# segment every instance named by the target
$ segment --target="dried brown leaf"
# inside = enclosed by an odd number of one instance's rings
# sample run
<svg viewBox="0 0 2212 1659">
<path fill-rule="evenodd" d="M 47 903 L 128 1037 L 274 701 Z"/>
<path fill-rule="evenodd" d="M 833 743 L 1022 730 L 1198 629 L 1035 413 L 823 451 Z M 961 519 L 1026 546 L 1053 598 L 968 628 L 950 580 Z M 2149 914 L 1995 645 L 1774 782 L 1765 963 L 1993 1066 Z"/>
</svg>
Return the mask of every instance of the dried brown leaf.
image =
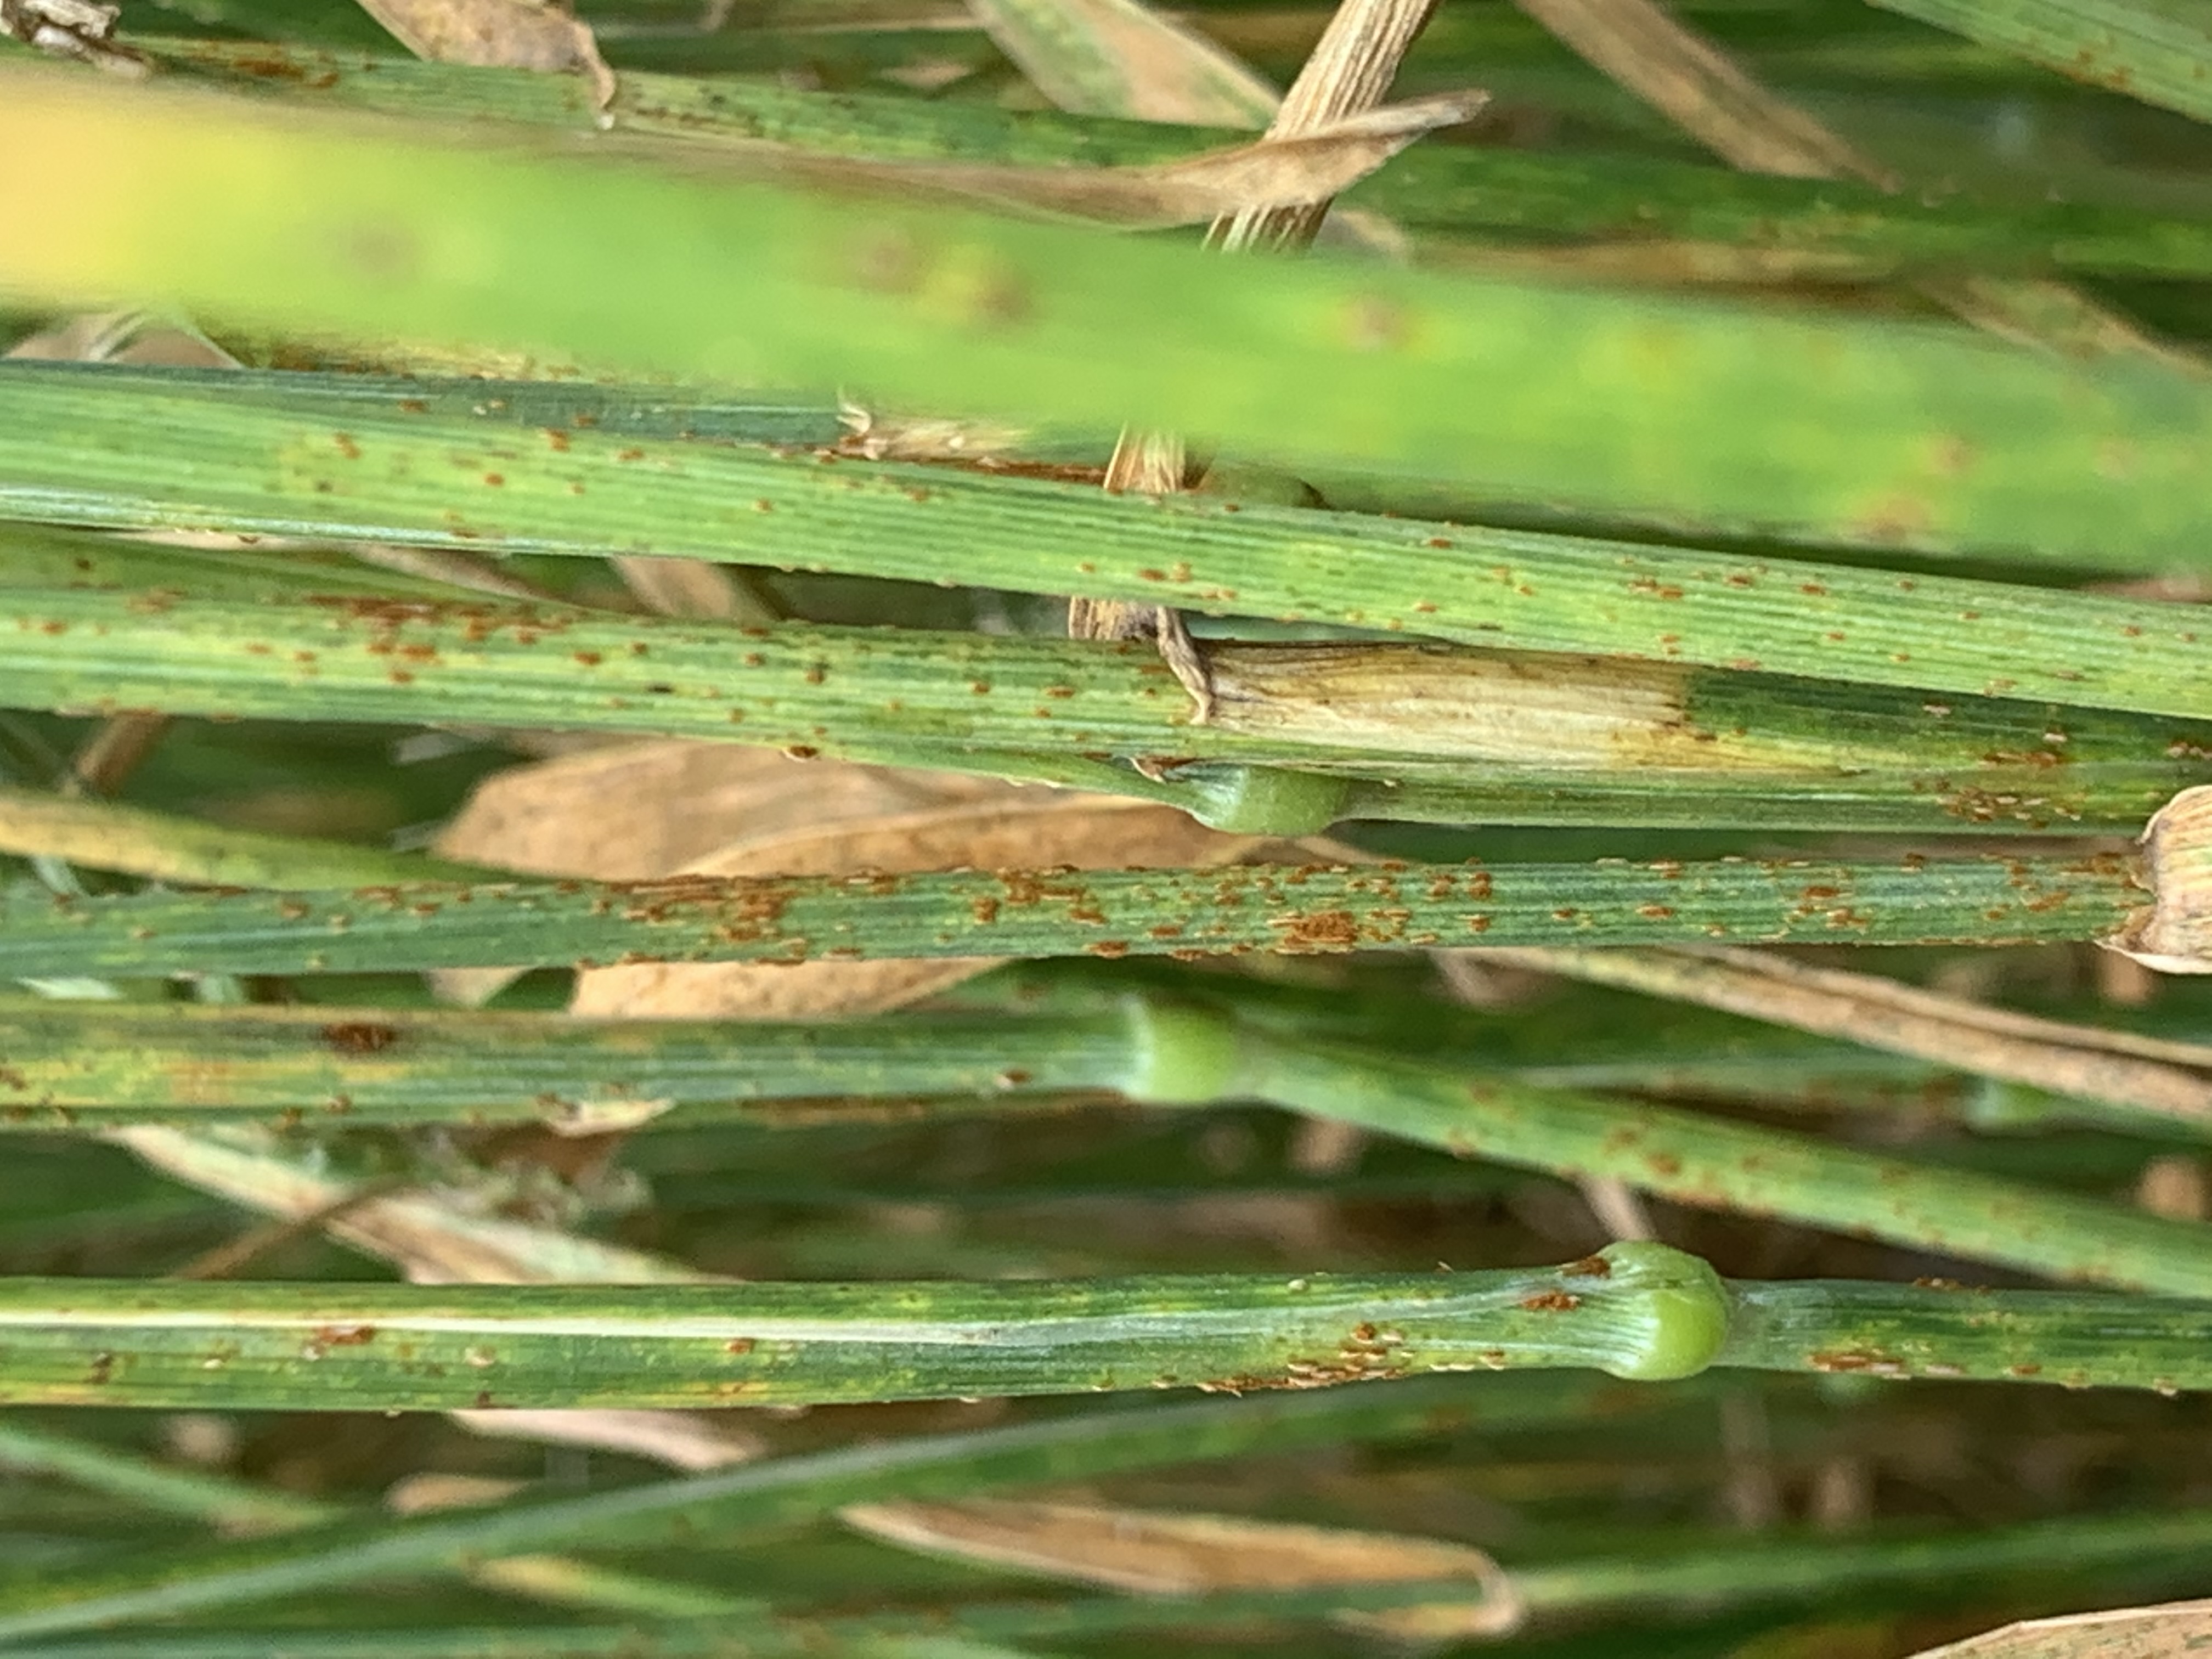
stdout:
<svg viewBox="0 0 2212 1659">
<path fill-rule="evenodd" d="M 411 52 L 427 60 L 465 65 L 513 68 L 538 72 L 582 72 L 591 79 L 597 106 L 604 112 L 617 91 L 614 76 L 600 55 L 591 29 L 559 8 L 534 0 L 361 0 L 362 6 Z"/>
<path fill-rule="evenodd" d="M 1185 125 L 1260 128 L 1267 123 L 1278 102 L 1275 90 L 1231 54 L 1133 0 L 968 0 L 976 21 L 1055 106 L 1071 112 Z"/>
<path fill-rule="evenodd" d="M 994 795 L 890 817 L 878 816 L 795 829 L 783 836 L 747 838 L 684 866 L 684 874 L 800 876 L 1067 865 L 1088 868 L 1155 867 L 1231 861 L 1253 851 L 1258 842 L 1207 830 L 1176 808 L 1096 796 L 1049 793 L 1003 784 Z M 993 957 L 955 960 L 638 965 L 602 969 L 579 975 L 571 1012 L 585 1015 L 756 1019 L 817 1018 L 876 1013 L 906 1005 L 998 964 Z"/>
<path fill-rule="evenodd" d="M 1913 1659 L 2175 1659 L 2212 1652 L 2212 1600 L 2109 1610 L 2014 1623 L 1965 1640 L 1923 1651 Z"/>
<path fill-rule="evenodd" d="M 1259 213 L 1324 204 L 1377 168 L 1425 134 L 1468 121 L 1487 101 L 1486 94 L 1469 90 L 1353 112 L 1294 135 L 1279 136 L 1161 165 L 1103 168 L 987 167 L 842 162 L 821 164 L 813 170 L 912 186 L 932 187 L 1060 216 L 1132 228 L 1159 228 L 1210 222 L 1246 211 Z"/>
<path fill-rule="evenodd" d="M 434 844 L 435 848 L 472 848 L 467 858 L 530 874 L 629 880 L 666 876 L 731 845 L 819 826 L 999 794 L 1010 787 L 987 778 L 829 761 L 798 762 L 773 749 L 669 740 L 614 744 L 509 769 L 483 781 Z M 469 969 L 434 972 L 432 985 L 445 1000 L 471 1006 L 486 1000 L 517 976 L 519 969 Z"/>
<path fill-rule="evenodd" d="M 1346 1620 L 1408 1639 L 1447 1639 L 1504 1633 L 1517 1626 L 1522 1612 L 1510 1580 L 1487 1553 L 1468 1546 L 1419 1537 L 1302 1526 L 1235 1517 L 1048 1503 L 984 1499 L 951 1503 L 903 1502 L 851 1506 L 840 1513 L 845 1522 L 874 1537 L 929 1553 L 1010 1566 L 1059 1578 L 1148 1595 L 1188 1595 L 1246 1589 L 1296 1589 L 1466 1577 L 1480 1592 L 1479 1600 L 1346 1616 Z"/>
<path fill-rule="evenodd" d="M 966 775 L 874 767 L 834 761 L 797 762 L 774 749 L 662 739 L 621 744 L 510 769 L 484 781 L 433 844 L 441 855 L 537 874 L 629 881 L 667 875 L 736 842 L 777 836 L 797 829 L 1001 794 L 1009 786 Z"/>
</svg>

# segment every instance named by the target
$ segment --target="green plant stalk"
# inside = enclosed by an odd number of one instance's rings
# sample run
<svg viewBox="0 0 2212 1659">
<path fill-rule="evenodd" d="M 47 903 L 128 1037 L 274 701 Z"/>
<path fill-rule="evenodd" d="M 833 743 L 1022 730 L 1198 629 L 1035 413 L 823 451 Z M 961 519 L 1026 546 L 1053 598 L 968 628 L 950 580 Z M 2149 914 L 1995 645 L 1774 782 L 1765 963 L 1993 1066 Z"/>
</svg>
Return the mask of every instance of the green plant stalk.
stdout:
<svg viewBox="0 0 2212 1659">
<path fill-rule="evenodd" d="M 1142 1024 L 1123 1015 L 1029 1021 L 988 1016 L 898 1018 L 822 1026 L 766 1025 L 733 1042 L 729 1026 L 714 1022 L 592 1021 L 536 1014 L 270 1007 L 243 1009 L 42 1001 L 0 1004 L 0 1130 L 146 1123 L 203 1127 L 240 1120 L 289 1127 L 307 1117 L 343 1117 L 348 1124 L 560 1122 L 680 1105 L 684 1124 L 729 1119 L 790 1120 L 754 1104 L 832 1097 L 1003 1097 L 1120 1088 L 1146 1076 Z"/>
<path fill-rule="evenodd" d="M 22 520 L 401 542 L 477 551 L 659 555 L 1112 598 L 1537 650 L 1595 653 L 1972 696 L 2021 696 L 2169 714 L 2212 714 L 2212 675 L 2189 617 L 2167 605 L 1980 580 L 1662 548 L 1522 531 L 1231 501 L 1199 492 L 1153 500 L 1108 495 L 1094 487 L 933 465 L 875 462 L 822 451 L 571 428 L 574 404 L 517 404 L 489 416 L 401 412 L 389 381 L 348 402 L 343 377 L 198 375 L 27 364 L 0 367 L 0 512 Z M 285 379 L 313 382 L 317 396 L 284 392 Z M 544 426 L 518 424 L 517 407 L 547 417 Z"/>
<path fill-rule="evenodd" d="M 2212 1297 L 2212 1227 L 1963 1170 L 1887 1158 L 1806 1136 L 1646 1103 L 1622 1103 L 1524 1083 L 1215 1025 L 1189 1028 L 1190 1072 L 1173 1076 L 1199 1094 L 1243 1095 L 1474 1158 L 1574 1178 L 1609 1177 L 1675 1201 L 1823 1227 L 1971 1260 L 2002 1263 L 2056 1278 L 2185 1296 Z"/>
<path fill-rule="evenodd" d="M 1631 1243 L 1561 1268 L 1366 1277 L 1196 1277 L 1000 1283 L 750 1284 L 704 1286 L 413 1286 L 246 1284 L 146 1285 L 134 1281 L 17 1279 L 0 1285 L 0 1398 L 12 1404 L 343 1410 L 787 1405 L 1194 1387 L 1217 1392 L 1311 1387 L 1449 1371 L 1593 1368 L 1639 1381 L 1679 1380 L 1714 1364 L 1744 1369 L 2149 1388 L 2166 1394 L 2212 1387 L 2212 1301 L 1849 1282 L 1724 1283 L 1703 1261 L 1662 1245 Z"/>
<path fill-rule="evenodd" d="M 157 1123 L 190 1128 L 242 1122 L 283 1128 L 315 1116 L 343 1116 L 348 1125 L 563 1122 L 659 1106 L 670 1128 L 732 1120 L 782 1125 L 807 1117 L 771 1109 L 776 1103 L 938 1097 L 955 1110 L 1025 1097 L 1145 1089 L 1160 1073 L 1157 1010 L 1182 1006 L 1175 989 L 1085 1014 L 921 1016 L 808 1025 L 779 1023 L 747 1032 L 741 1044 L 718 1022 L 585 1020 L 540 1013 L 283 1006 L 221 1008 L 164 1004 L 0 1001 L 0 1132 Z M 1757 1032 L 1692 1016 L 1680 1039 L 1653 1049 L 1654 1031 L 1638 1031 L 1634 1048 L 1591 1023 L 1569 1022 L 1548 1032 L 1471 1018 L 1442 1044 L 1425 1043 L 1428 1063 L 1564 1087 L 1705 1086 L 1764 1098 L 1794 1082 L 1809 1096 L 1844 1078 L 1906 1093 L 1938 1073 L 1841 1044 Z M 1337 1023 L 1332 1038 L 1403 1053 L 1395 1031 L 1356 1018 Z M 1314 1021 L 1272 1019 L 1237 999 L 1239 1027 L 1311 1036 Z M 1430 1003 L 1408 1012 L 1449 1022 L 1455 1011 Z"/>
<path fill-rule="evenodd" d="M 1182 691 L 1152 653 L 1119 643 L 795 624 L 751 629 L 538 606 L 337 594 L 207 599 L 96 589 L 0 589 L 0 628 L 12 641 L 0 674 L 0 705 L 105 714 L 138 708 L 211 716 L 616 730 L 1008 774 L 1163 799 L 1226 829 L 1298 835 L 1348 816 L 1438 821 L 1658 822 L 1972 831 L 1993 824 L 2048 832 L 2134 831 L 2173 794 L 2202 779 L 2212 725 L 1976 697 L 1932 702 L 1911 693 L 1650 665 L 1491 654 L 1440 646 L 1217 644 L 1210 648 L 1218 706 L 1208 725 L 1188 725 Z M 1153 780 L 1109 757 L 1200 759 Z"/>
<path fill-rule="evenodd" d="M 2188 1352 L 2204 1351 L 2212 1327 L 2186 1334 L 2187 1319 L 2168 1325 L 2161 1316 L 2167 1309 L 2208 1306 L 2152 1298 L 2064 1291 L 1978 1290 L 1938 1279 L 1910 1284 L 1811 1280 L 1734 1285 L 1728 1337 L 1714 1364 L 1755 1369 L 1799 1369 L 1886 1377 L 1965 1377 L 2040 1382 L 2079 1389 L 2121 1382 L 2170 1395 L 2181 1390 Z"/>
<path fill-rule="evenodd" d="M 957 1497 L 995 1488 L 1089 1480 L 1127 1471 L 1319 1446 L 1417 1437 L 1475 1421 L 1498 1429 L 1573 1419 L 1590 1409 L 1592 1394 L 1576 1379 L 1544 1376 L 1540 1388 L 1518 1389 L 1513 1377 L 1494 1377 L 1478 1396 L 1459 1378 L 1407 1381 L 1389 1389 L 1292 1393 L 1168 1407 L 1111 1408 L 981 1431 L 917 1436 L 756 1462 L 715 1473 L 567 1497 L 519 1501 L 477 1510 L 394 1520 L 344 1522 L 281 1536 L 140 1553 L 128 1564 L 0 1586 L 0 1642 L 104 1626 L 453 1568 L 471 1559 L 591 1543 L 644 1546 L 665 1538 L 688 1543 L 709 1526 L 721 1534 L 769 1532 L 808 1522 L 853 1503 Z"/>
<path fill-rule="evenodd" d="M 1874 0 L 1876 4 L 2057 70 L 2067 76 L 2201 119 L 2212 119 L 2212 27 L 2199 8 L 2175 0 Z"/>
<path fill-rule="evenodd" d="M 1445 1150 L 1572 1179 L 1600 1174 L 1680 1201 L 1764 1214 L 2050 1274 L 2188 1294 L 2212 1294 L 2212 1235 L 2202 1225 L 1941 1164 L 1874 1155 L 1790 1132 L 1572 1091 L 1445 1055 L 1411 1063 L 1376 1049 L 1303 1042 L 1255 1023 L 1173 1000 L 1133 998 L 1118 1014 L 1037 1019 L 915 1018 L 758 1030 L 734 1048 L 719 1027 L 609 1024 L 507 1015 L 402 1016 L 382 1011 L 239 1010 L 28 1008 L 0 1026 L 0 1124 L 32 1130 L 143 1122 L 258 1121 L 658 1123 L 666 1127 L 729 1119 L 790 1122 L 775 1100 L 900 1100 L 940 1090 L 942 1110 L 1035 1110 L 1064 1090 L 1115 1091 L 1145 1104 L 1194 1106 L 1258 1099 Z"/>
<path fill-rule="evenodd" d="M 422 884 L 293 893 L 150 891 L 102 898 L 0 894 L 0 975 L 40 977 L 110 974 L 372 972 L 467 966 L 591 966 L 644 962 L 851 960 L 896 958 L 1332 952 L 1540 943 L 1802 942 L 1863 944 L 2003 943 L 2094 939 L 2112 936 L 2142 902 L 2131 857 L 2104 852 L 2075 859 L 1993 857 L 1841 863 L 1776 860 L 1500 866 L 1241 866 L 1141 871 L 951 872 L 821 878 L 674 877 L 637 883 Z"/>
<path fill-rule="evenodd" d="M 2027 552 L 2126 566 L 2166 563 L 2212 525 L 2203 477 L 2212 387 L 2151 365 L 2061 363 L 1924 326 L 1303 261 L 1211 270 L 1200 251 L 884 201 L 870 205 L 617 163 L 453 143 L 392 125 L 316 122 L 231 101 L 5 70 L 0 147 L 12 154 L 70 154 L 68 170 L 17 170 L 0 184 L 0 221 L 41 225 L 0 249 L 0 292 L 57 300 L 159 295 L 209 315 L 298 329 L 471 341 L 641 371 L 763 385 L 867 385 L 893 405 L 1154 425 L 1191 432 L 1289 466 L 1326 457 L 1425 470 L 1514 495 L 1869 545 Z M 492 527 L 494 501 L 447 502 L 471 526 Z"/>
<path fill-rule="evenodd" d="M 1608 155 L 1601 159 L 1512 149 L 1418 146 L 1347 192 L 1348 200 L 1423 230 L 1588 238 L 1676 239 L 1887 270 L 1917 265 L 2179 276 L 2212 274 L 2212 232 L 2196 218 L 2069 203 L 1984 206 L 1956 196 L 1936 202 L 1849 185 L 1739 175 L 1721 169 Z M 1222 132 L 1074 117 L 1053 111 L 1013 112 L 976 101 L 799 92 L 766 78 L 750 81 L 625 71 L 623 95 L 611 112 L 617 130 L 686 143 L 775 143 L 815 155 L 1040 167 L 1140 165 L 1176 159 L 1224 143 Z M 228 91 L 431 119 L 459 116 L 580 130 L 592 120 L 588 89 L 580 81 L 258 42 L 134 37 L 134 45 L 166 68 L 204 76 Z M 1437 24 L 1424 36 L 1424 61 L 1435 78 Z"/>
<path fill-rule="evenodd" d="M 1687 1376 L 1709 1364 L 1726 1322 L 1725 1298 L 1709 1267 L 1662 1245 L 1615 1245 L 1602 1264 L 1565 1271 L 1297 1279 L 1168 1277 L 1054 1283 L 459 1287 L 208 1285 L 15 1279 L 0 1282 L 0 1401 L 16 1404 L 386 1410 L 793 1405 L 1190 1387 L 1229 1393 L 1460 1370 L 1588 1366 L 1639 1380 Z"/>
</svg>

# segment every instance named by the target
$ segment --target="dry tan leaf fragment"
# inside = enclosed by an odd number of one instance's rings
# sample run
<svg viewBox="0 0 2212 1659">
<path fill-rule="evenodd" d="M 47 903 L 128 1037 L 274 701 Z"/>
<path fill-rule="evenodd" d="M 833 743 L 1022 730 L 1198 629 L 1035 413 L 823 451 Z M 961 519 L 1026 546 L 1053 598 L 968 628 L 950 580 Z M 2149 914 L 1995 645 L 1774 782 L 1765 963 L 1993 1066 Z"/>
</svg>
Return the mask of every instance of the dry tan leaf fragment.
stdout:
<svg viewBox="0 0 2212 1659">
<path fill-rule="evenodd" d="M 1922 1651 L 1912 1659 L 2177 1659 L 2212 1651 L 2212 1600 L 2143 1606 L 2017 1622 L 1960 1642 Z"/>
<path fill-rule="evenodd" d="M 1227 1516 L 1017 1500 L 978 1499 L 953 1503 L 899 1502 L 848 1507 L 840 1518 L 870 1536 L 929 1553 L 1011 1566 L 1060 1578 L 1147 1595 L 1188 1595 L 1247 1589 L 1291 1590 L 1465 1577 L 1480 1593 L 1474 1601 L 1340 1615 L 1340 1620 L 1405 1639 L 1440 1640 L 1504 1634 L 1519 1625 L 1523 1612 L 1510 1577 L 1487 1553 L 1473 1547 L 1412 1536 L 1310 1527 Z"/>
<path fill-rule="evenodd" d="M 799 763 L 771 748 L 676 740 L 653 740 L 616 744 L 512 768 L 484 780 L 433 843 L 441 855 L 534 874 L 627 880 L 661 877 L 735 842 L 875 814 L 910 811 L 945 802 L 999 796 L 1010 786 L 971 775 L 818 760 Z"/>
<path fill-rule="evenodd" d="M 1069 112 L 1193 125 L 1262 128 L 1277 107 L 1277 92 L 1238 59 L 1195 33 L 1133 0 L 969 0 L 969 9 L 981 27 L 1054 106 Z"/>
<path fill-rule="evenodd" d="M 592 85 L 596 109 L 605 112 L 617 90 L 615 76 L 601 56 L 591 29 L 556 5 L 535 0 L 361 0 L 362 6 L 410 52 L 426 60 L 483 67 L 502 67 L 550 73 L 580 71 L 586 75 Z"/>
<path fill-rule="evenodd" d="M 688 1473 L 701 1473 L 747 1461 L 763 1450 L 763 1442 L 733 1425 L 732 1414 L 606 1408 L 570 1409 L 519 1409 L 447 1413 L 456 1424 L 482 1436 L 563 1444 L 624 1453 Z"/>
<path fill-rule="evenodd" d="M 810 175 L 940 190 L 1097 223 L 1147 229 L 1212 222 L 1248 210 L 1259 213 L 1325 203 L 1370 173 L 1425 134 L 1468 122 L 1487 103 L 1487 94 L 1466 90 L 1352 113 L 1299 133 L 1208 152 L 1171 163 L 1115 167 L 965 166 L 841 161 L 804 164 Z M 1116 487 L 1157 494 L 1175 487 L 1141 477 L 1121 481 Z M 1179 465 L 1166 470 L 1179 480 Z"/>
</svg>

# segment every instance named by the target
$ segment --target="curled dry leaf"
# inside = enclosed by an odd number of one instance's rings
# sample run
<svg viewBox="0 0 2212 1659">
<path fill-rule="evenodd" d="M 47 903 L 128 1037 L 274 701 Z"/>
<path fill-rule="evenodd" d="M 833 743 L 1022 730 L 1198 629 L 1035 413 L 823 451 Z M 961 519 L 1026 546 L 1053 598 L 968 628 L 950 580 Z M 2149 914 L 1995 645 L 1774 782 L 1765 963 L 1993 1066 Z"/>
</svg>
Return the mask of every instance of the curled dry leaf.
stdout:
<svg viewBox="0 0 2212 1659">
<path fill-rule="evenodd" d="M 1275 90 L 1234 56 L 1134 0 L 969 0 L 969 10 L 992 40 L 1055 106 L 1070 112 L 1185 125 L 1261 129 L 1267 124 L 1279 101 Z"/>
<path fill-rule="evenodd" d="M 1921 1652 L 1913 1659 L 2181 1659 L 2181 1656 L 2212 1651 L 2212 1600 L 2116 1609 L 2019 1622 L 1959 1642 Z"/>
<path fill-rule="evenodd" d="M 1302 1526 L 1225 1516 L 1048 1503 L 985 1499 L 951 1503 L 900 1502 L 848 1507 L 840 1518 L 872 1537 L 933 1554 L 1006 1565 L 1060 1578 L 1153 1595 L 1265 1589 L 1287 1590 L 1465 1577 L 1481 1591 L 1474 1601 L 1340 1615 L 1340 1620 L 1401 1639 L 1437 1641 L 1504 1634 L 1520 1624 L 1523 1610 L 1510 1577 L 1487 1553 L 1472 1547 L 1419 1537 Z"/>
<path fill-rule="evenodd" d="M 616 94 L 615 76 L 599 53 L 592 32 L 562 9 L 535 0 L 360 0 L 363 8 L 416 57 L 433 61 L 483 67 L 507 67 L 540 72 L 582 72 L 591 79 L 596 107 L 605 112 Z"/>
</svg>

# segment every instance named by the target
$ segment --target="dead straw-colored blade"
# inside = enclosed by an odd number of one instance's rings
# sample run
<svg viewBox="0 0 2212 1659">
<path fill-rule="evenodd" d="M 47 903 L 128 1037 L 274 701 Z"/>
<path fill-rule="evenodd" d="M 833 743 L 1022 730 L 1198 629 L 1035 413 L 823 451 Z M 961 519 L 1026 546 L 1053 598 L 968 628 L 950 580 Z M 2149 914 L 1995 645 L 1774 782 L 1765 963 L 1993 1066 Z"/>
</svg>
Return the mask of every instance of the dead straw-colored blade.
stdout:
<svg viewBox="0 0 2212 1659">
<path fill-rule="evenodd" d="M 1297 1525 L 1238 1517 L 1066 1504 L 986 1499 L 952 1503 L 893 1503 L 854 1506 L 840 1512 L 843 1521 L 873 1537 L 935 1555 L 1010 1566 L 1056 1578 L 1156 1596 L 1256 1589 L 1292 1590 L 1464 1577 L 1479 1594 L 1473 1600 L 1340 1616 L 1341 1620 L 1401 1640 L 1446 1641 L 1504 1635 L 1519 1625 L 1522 1609 L 1510 1577 L 1487 1553 L 1472 1547 L 1420 1537 Z"/>
</svg>

